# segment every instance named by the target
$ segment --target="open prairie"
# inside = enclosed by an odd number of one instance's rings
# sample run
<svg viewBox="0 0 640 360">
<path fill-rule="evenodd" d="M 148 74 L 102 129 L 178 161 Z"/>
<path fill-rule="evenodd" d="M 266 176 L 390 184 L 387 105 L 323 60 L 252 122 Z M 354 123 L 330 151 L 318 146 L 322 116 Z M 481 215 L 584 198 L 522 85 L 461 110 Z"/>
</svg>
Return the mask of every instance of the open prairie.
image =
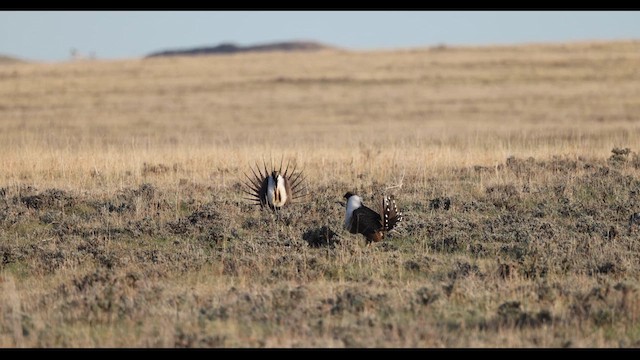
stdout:
<svg viewBox="0 0 640 360">
<path fill-rule="evenodd" d="M 640 41 L 488 47 L 441 47 L 389 51 L 351 52 L 335 50 L 56 63 L 2 63 L 0 69 L 0 347 L 640 347 L 640 222 L 630 218 L 640 207 Z M 279 162 L 282 156 L 303 167 L 310 196 L 274 215 L 243 200 L 243 175 L 255 161 Z M 383 194 L 395 194 L 406 220 L 385 241 L 371 245 L 342 229 L 345 191 L 358 192 L 370 206 Z"/>
</svg>

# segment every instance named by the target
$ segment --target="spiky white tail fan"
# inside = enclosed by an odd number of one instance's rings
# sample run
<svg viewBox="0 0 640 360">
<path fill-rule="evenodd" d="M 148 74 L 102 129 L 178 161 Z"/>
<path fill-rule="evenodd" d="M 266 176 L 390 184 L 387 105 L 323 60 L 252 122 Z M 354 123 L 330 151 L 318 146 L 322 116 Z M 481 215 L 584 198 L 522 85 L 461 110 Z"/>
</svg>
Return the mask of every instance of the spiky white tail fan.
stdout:
<svg viewBox="0 0 640 360">
<path fill-rule="evenodd" d="M 354 234 L 359 233 L 365 236 L 367 243 L 376 242 L 383 240 L 386 232 L 392 230 L 398 223 L 402 221 L 402 213 L 398 211 L 395 199 L 391 196 L 385 196 L 382 200 L 382 206 L 379 213 L 363 205 L 360 197 L 348 191 L 343 197 L 347 199 L 345 219 L 345 228 Z"/>
<path fill-rule="evenodd" d="M 305 177 L 301 171 L 297 171 L 297 164 L 293 164 L 293 169 L 289 172 L 291 163 L 289 160 L 283 173 L 283 159 L 281 159 L 280 166 L 278 171 L 271 162 L 271 171 L 268 170 L 266 163 L 263 158 L 263 169 L 256 161 L 255 168 L 249 167 L 253 176 L 250 176 L 246 173 L 244 174 L 248 181 L 243 184 L 247 187 L 242 191 L 249 196 L 246 200 L 250 201 L 255 205 L 260 205 L 262 208 L 267 207 L 273 210 L 277 210 L 307 195 L 304 183 Z"/>
<path fill-rule="evenodd" d="M 384 231 L 389 231 L 393 229 L 397 224 L 401 222 L 403 218 L 403 214 L 398 210 L 394 195 L 384 196 L 382 201 L 382 205 L 381 214 L 383 214 L 382 218 L 383 218 Z"/>
</svg>

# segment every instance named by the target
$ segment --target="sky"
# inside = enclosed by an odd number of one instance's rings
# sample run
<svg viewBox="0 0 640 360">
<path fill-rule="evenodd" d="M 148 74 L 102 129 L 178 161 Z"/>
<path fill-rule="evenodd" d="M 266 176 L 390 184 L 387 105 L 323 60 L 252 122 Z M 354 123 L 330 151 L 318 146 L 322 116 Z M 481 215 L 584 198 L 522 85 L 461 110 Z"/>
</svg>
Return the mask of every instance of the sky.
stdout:
<svg viewBox="0 0 640 360">
<path fill-rule="evenodd" d="M 225 42 L 247 45 L 276 41 L 309 40 L 355 50 L 392 49 L 442 45 L 489 45 L 597 40 L 640 40 L 640 12 L 636 11 L 0 11 L 0 54 L 28 60 L 52 62 L 69 60 L 72 48 L 85 57 L 92 54 L 99 59 L 118 59 L 142 57 L 156 51 L 215 45 Z"/>
</svg>

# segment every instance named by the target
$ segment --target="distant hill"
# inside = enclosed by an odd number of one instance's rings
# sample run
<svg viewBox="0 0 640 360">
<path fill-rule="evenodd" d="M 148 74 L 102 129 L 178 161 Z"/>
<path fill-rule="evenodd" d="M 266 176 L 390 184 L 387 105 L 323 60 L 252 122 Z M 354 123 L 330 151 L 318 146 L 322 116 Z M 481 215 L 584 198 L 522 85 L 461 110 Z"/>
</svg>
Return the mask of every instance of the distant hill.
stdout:
<svg viewBox="0 0 640 360">
<path fill-rule="evenodd" d="M 223 43 L 219 45 L 211 47 L 202 47 L 178 50 L 167 50 L 149 54 L 147 57 L 172 56 L 199 55 L 228 54 L 247 52 L 291 51 L 314 51 L 334 48 L 334 47 L 314 42 L 293 42 L 280 42 L 247 46 L 241 46 L 231 43 Z"/>
<path fill-rule="evenodd" d="M 26 61 L 17 58 L 0 54 L 0 64 L 10 64 L 19 63 L 23 63 Z"/>
</svg>

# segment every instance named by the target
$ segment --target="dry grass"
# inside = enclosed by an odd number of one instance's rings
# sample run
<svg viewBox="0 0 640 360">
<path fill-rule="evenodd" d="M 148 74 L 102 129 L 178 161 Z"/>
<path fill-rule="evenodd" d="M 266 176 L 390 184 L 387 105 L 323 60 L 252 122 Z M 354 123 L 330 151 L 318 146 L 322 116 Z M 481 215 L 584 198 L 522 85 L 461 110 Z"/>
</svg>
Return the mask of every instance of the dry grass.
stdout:
<svg viewBox="0 0 640 360">
<path fill-rule="evenodd" d="M 227 56 L 49 64 L 7 64 L 0 67 L 0 284 L 0 346 L 73 347 L 151 346 L 382 347 L 599 347 L 640 345 L 639 230 L 628 226 L 631 213 L 639 211 L 640 66 L 638 41 L 487 48 L 441 48 L 387 52 L 344 52 L 245 54 Z M 251 162 L 283 156 L 304 166 L 312 196 L 276 218 L 243 202 L 240 180 Z M 346 190 L 359 191 L 368 203 L 384 191 L 395 192 L 408 218 L 389 241 L 371 246 L 340 229 L 344 210 L 338 202 Z M 339 233 L 331 242 L 321 236 L 329 230 Z"/>
</svg>

